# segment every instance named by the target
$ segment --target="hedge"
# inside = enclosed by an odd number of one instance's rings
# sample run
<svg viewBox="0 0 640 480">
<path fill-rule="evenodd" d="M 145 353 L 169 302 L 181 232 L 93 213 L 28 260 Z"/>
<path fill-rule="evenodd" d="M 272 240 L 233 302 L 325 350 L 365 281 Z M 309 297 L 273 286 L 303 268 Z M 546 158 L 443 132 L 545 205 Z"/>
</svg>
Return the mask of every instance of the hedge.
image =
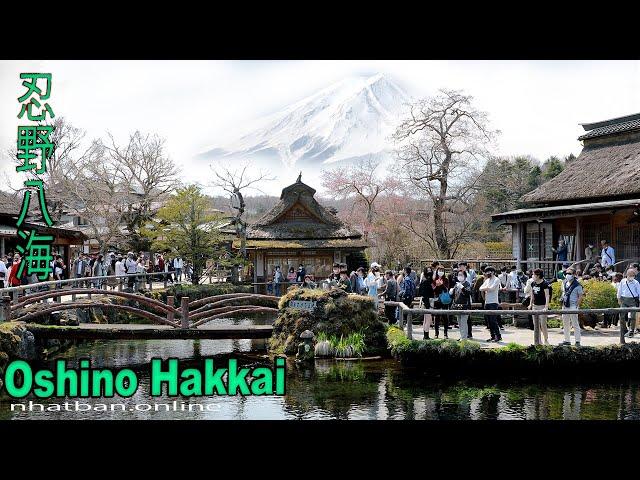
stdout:
<svg viewBox="0 0 640 480">
<path fill-rule="evenodd" d="M 404 367 L 411 367 L 420 372 L 430 372 L 449 375 L 478 376 L 489 376 L 493 377 L 506 375 L 523 376 L 537 376 L 542 374 L 548 376 L 585 374 L 630 375 L 640 364 L 640 343 L 594 347 L 554 346 L 523 346 L 513 343 L 500 348 L 482 348 L 479 343 L 471 340 L 458 341 L 441 339 L 427 340 L 408 340 L 400 329 L 391 326 L 386 334 L 392 356 L 399 360 Z"/>
</svg>

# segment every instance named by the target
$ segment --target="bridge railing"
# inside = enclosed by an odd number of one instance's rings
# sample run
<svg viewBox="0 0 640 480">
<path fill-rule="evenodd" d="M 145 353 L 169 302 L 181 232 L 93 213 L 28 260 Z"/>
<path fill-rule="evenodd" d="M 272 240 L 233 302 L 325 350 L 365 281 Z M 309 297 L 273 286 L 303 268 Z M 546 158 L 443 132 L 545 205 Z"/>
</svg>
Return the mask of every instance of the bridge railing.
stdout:
<svg viewBox="0 0 640 480">
<path fill-rule="evenodd" d="M 545 310 L 511 309 L 507 310 L 503 309 L 498 310 L 480 309 L 457 309 L 411 308 L 401 302 L 385 301 L 384 306 L 395 306 L 400 308 L 400 314 L 399 327 L 403 330 L 406 326 L 406 336 L 411 340 L 413 335 L 412 320 L 413 315 L 423 315 L 427 314 L 434 315 L 452 316 L 469 315 L 534 315 L 541 316 L 571 314 L 606 314 L 613 315 L 632 312 L 640 312 L 640 307 L 630 307 L 608 308 L 592 309 L 588 308 L 582 309 L 551 309 Z"/>
<path fill-rule="evenodd" d="M 85 288 L 97 288 L 106 290 L 110 287 L 114 290 L 123 291 L 124 285 L 133 284 L 134 289 L 138 289 L 142 285 L 147 285 L 149 290 L 153 290 L 153 282 L 163 282 L 164 288 L 167 288 L 168 280 L 166 272 L 153 272 L 147 273 L 103 276 L 77 277 L 69 279 L 39 282 L 12 287 L 7 287 L 0 289 L 0 297 L 8 295 L 14 300 L 28 293 L 33 293 L 51 289 L 63 289 L 68 286 L 70 289 Z M 75 300 L 75 292 L 71 298 Z M 90 292 L 88 297 L 91 298 Z"/>
</svg>

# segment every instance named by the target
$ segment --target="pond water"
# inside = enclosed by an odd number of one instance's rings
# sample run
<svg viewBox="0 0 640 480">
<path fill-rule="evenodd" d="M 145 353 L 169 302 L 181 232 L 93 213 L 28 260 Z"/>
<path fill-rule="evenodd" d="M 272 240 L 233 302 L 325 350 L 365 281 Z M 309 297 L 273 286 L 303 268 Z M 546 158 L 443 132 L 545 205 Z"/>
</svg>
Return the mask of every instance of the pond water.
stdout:
<svg viewBox="0 0 640 480">
<path fill-rule="evenodd" d="M 29 399 L 17 401 L 4 397 L 0 398 L 0 419 L 156 419 L 328 419 L 503 420 L 533 419 L 537 420 L 618 419 L 640 419 L 640 382 L 630 381 L 611 383 L 504 383 L 494 382 L 446 381 L 418 376 L 403 371 L 394 360 L 351 362 L 338 362 L 331 360 L 317 360 L 312 368 L 297 366 L 292 360 L 287 363 L 287 392 L 286 396 L 241 397 L 214 396 L 194 398 L 150 396 L 147 363 L 152 357 L 177 357 L 186 361 L 212 357 L 226 359 L 229 355 L 238 357 L 241 362 L 270 364 L 265 357 L 265 340 L 160 340 L 156 341 L 97 341 L 74 347 L 61 356 L 73 364 L 77 358 L 90 357 L 94 367 L 114 366 L 135 368 L 141 383 L 136 393 L 132 398 L 67 399 L 69 407 L 61 407 L 61 411 L 51 411 L 52 401 L 33 398 L 32 411 L 21 411 L 20 407 L 11 408 L 11 403 L 28 403 Z M 264 323 L 269 319 L 255 320 L 225 320 L 233 324 Z M 54 402 L 62 406 L 66 400 L 62 399 Z M 84 405 L 72 405 L 76 400 Z"/>
</svg>

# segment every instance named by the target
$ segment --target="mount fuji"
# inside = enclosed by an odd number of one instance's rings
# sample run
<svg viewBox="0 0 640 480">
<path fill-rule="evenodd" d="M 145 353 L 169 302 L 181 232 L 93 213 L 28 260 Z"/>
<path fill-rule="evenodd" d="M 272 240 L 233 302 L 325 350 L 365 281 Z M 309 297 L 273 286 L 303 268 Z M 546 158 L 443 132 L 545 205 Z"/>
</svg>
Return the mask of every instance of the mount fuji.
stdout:
<svg viewBox="0 0 640 480">
<path fill-rule="evenodd" d="M 382 161 L 389 157 L 392 145 L 389 137 L 397 126 L 405 105 L 409 100 L 408 95 L 390 79 L 381 73 L 368 77 L 349 77 L 257 121 L 253 129 L 236 140 L 227 144 L 208 149 L 197 156 L 202 159 L 218 161 L 250 161 L 253 166 L 266 167 L 271 171 L 293 170 L 314 171 L 332 166 L 337 163 L 349 162 L 362 158 L 374 158 Z"/>
</svg>

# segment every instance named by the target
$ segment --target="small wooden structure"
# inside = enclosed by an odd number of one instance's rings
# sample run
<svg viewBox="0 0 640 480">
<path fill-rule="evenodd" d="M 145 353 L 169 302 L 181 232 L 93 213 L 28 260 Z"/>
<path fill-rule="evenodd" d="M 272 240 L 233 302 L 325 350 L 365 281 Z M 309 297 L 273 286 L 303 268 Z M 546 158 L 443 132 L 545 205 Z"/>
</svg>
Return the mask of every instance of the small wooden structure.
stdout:
<svg viewBox="0 0 640 480">
<path fill-rule="evenodd" d="M 491 216 L 494 222 L 512 225 L 513 256 L 523 265 L 530 261 L 550 261 L 555 259 L 552 250 L 557 244 L 559 238 L 563 238 L 568 246 L 568 261 L 573 262 L 585 259 L 585 248 L 590 243 L 598 253 L 601 239 L 608 240 L 615 250 L 617 259 L 640 259 L 640 113 L 633 115 L 582 125 L 586 133 L 578 138 L 583 144 L 583 149 L 578 157 L 568 163 L 560 174 L 521 198 L 529 207 Z"/>
<path fill-rule="evenodd" d="M 363 252 L 367 245 L 360 232 L 343 222 L 332 212 L 318 203 L 314 197 L 316 190 L 302 182 L 299 176 L 297 181 L 283 189 L 278 203 L 262 217 L 247 228 L 247 250 L 249 259 L 254 266 L 253 273 L 253 281 L 257 283 L 271 281 L 275 266 L 280 266 L 285 278 L 289 267 L 298 268 L 299 264 L 303 264 L 307 274 L 313 275 L 317 279 L 326 278 L 331 274 L 333 262 L 346 263 L 351 267 L 361 261 Z M 234 249 L 240 248 L 240 242 L 236 240 L 233 244 Z"/>
</svg>

